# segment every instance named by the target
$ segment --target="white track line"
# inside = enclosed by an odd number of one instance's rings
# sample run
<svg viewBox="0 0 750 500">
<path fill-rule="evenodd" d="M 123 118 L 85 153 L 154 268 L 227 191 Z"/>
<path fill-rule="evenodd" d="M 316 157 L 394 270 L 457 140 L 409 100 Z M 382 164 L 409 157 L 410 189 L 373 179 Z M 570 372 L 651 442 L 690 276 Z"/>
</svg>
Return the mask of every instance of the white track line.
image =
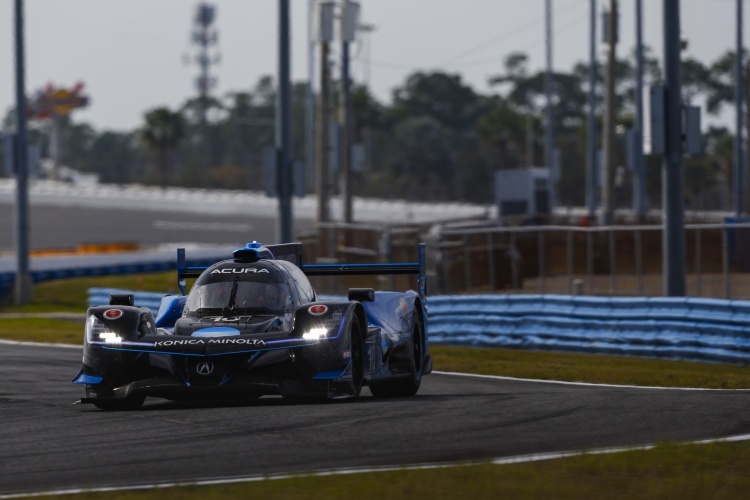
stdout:
<svg viewBox="0 0 750 500">
<path fill-rule="evenodd" d="M 750 388 L 732 389 L 702 388 L 676 387 L 643 386 L 629 385 L 605 384 L 565 381 L 520 378 L 503 376 L 485 375 L 454 372 L 433 371 L 434 374 L 443 375 L 501 380 L 564 385 L 595 387 L 605 387 L 616 388 L 639 389 L 664 390 L 699 391 L 750 391 Z"/>
<path fill-rule="evenodd" d="M 91 493 L 101 493 L 119 491 L 132 491 L 178 487 L 210 486 L 309 477 L 318 477 L 399 471 L 423 470 L 473 466 L 487 463 L 487 461 L 473 461 L 469 462 L 437 463 L 414 464 L 410 465 L 330 469 L 314 471 L 306 473 L 286 473 L 238 477 L 197 479 L 199 480 L 155 483 L 148 483 L 126 486 L 108 486 L 89 488 L 73 488 L 22 493 L 0 495 L 0 499 L 25 498 L 42 496 L 65 495 Z M 489 461 L 494 465 L 505 465 L 534 462 L 579 456 L 618 453 L 630 451 L 649 450 L 654 448 L 658 445 L 652 444 L 561 452 L 540 453 L 496 458 Z M 750 440 L 750 434 L 745 434 L 720 438 L 691 441 L 684 443 L 697 445 L 724 442 L 734 442 Z"/>
</svg>

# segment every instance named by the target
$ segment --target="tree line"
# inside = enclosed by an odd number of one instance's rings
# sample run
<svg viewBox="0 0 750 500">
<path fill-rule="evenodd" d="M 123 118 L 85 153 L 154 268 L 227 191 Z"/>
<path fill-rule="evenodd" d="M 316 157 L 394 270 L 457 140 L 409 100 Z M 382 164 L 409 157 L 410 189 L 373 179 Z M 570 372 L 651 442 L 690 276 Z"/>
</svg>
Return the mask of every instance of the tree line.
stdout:
<svg viewBox="0 0 750 500">
<path fill-rule="evenodd" d="M 518 52 L 507 55 L 499 72 L 488 79 L 493 92 L 480 94 L 455 74 L 438 71 L 413 73 L 393 91 L 390 103 L 380 102 L 366 87 L 355 85 L 352 96 L 354 135 L 358 153 L 353 183 L 355 196 L 437 201 L 493 202 L 494 171 L 501 169 L 544 165 L 544 71 L 530 71 L 527 55 Z M 134 183 L 250 190 L 264 189 L 264 163 L 273 144 L 276 89 L 272 76 L 264 76 L 251 88 L 202 101 L 198 98 L 188 100 L 179 109 L 155 108 L 144 113 L 143 126 L 129 132 L 100 131 L 88 124 L 65 118 L 62 163 L 81 171 L 96 173 L 104 183 Z M 584 205 L 588 63 L 578 63 L 568 72 L 555 72 L 553 94 L 556 140 L 560 161 L 559 204 Z M 704 129 L 704 154 L 685 160 L 686 209 L 730 209 L 733 135 L 725 126 Z M 707 65 L 690 57 L 682 61 L 683 101 L 687 104 L 703 104 L 709 114 L 718 114 L 734 103 L 733 76 L 735 53 L 729 51 Z M 635 67 L 633 54 L 618 60 L 615 68 L 618 145 L 617 206 L 630 206 L 631 177 L 625 166 L 624 131 L 634 123 L 635 89 Z M 306 81 L 292 86 L 292 133 L 295 161 L 305 162 Z M 660 204 L 661 160 L 657 157 L 647 157 L 647 191 L 652 207 Z M 45 122 L 32 122 L 28 136 L 46 152 L 49 140 Z M 661 68 L 648 49 L 645 58 L 646 85 L 661 81 Z M 597 110 L 600 132 L 604 68 L 598 67 Z M 313 166 L 308 166 L 306 192 L 314 192 Z M 3 132 L 13 131 L 13 113 L 10 109 L 3 124 Z M 750 108 L 746 97 L 744 113 L 750 123 Z M 334 83 L 333 96 L 336 101 L 338 84 Z"/>
</svg>

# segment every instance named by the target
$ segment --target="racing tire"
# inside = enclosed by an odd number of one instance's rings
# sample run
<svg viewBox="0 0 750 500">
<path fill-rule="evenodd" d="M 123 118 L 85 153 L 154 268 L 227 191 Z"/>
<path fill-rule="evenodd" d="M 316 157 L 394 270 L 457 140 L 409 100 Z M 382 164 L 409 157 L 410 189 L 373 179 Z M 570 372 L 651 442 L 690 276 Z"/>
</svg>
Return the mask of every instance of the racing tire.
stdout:
<svg viewBox="0 0 750 500">
<path fill-rule="evenodd" d="M 369 386 L 371 392 L 374 397 L 379 398 L 404 397 L 413 396 L 417 393 L 421 384 L 424 359 L 424 345 L 423 326 L 420 318 L 417 317 L 413 328 L 412 337 L 412 354 L 409 360 L 409 376 L 391 381 L 378 383 Z"/>
<path fill-rule="evenodd" d="M 351 343 L 351 355 L 352 377 L 351 390 L 354 397 L 358 397 L 364 384 L 364 350 L 362 334 L 359 322 L 355 316 L 352 321 L 350 329 Z"/>
<path fill-rule="evenodd" d="M 122 398 L 113 399 L 105 400 L 107 399 L 93 401 L 94 406 L 102 410 L 109 411 L 131 411 L 139 409 L 143 404 L 145 400 L 145 396 L 130 396 Z"/>
</svg>

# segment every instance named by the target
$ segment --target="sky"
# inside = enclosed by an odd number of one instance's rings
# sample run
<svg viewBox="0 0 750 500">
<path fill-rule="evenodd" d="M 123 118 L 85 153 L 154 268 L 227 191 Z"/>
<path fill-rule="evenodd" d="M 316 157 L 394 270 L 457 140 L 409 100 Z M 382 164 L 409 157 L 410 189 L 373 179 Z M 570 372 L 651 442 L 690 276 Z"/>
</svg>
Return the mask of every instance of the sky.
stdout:
<svg viewBox="0 0 750 500">
<path fill-rule="evenodd" d="M 82 80 L 91 99 L 90 107 L 74 112 L 73 120 L 89 122 L 99 130 L 130 130 L 142 124 L 144 111 L 161 105 L 176 108 L 195 95 L 194 81 L 198 67 L 184 64 L 184 55 L 192 53 L 189 37 L 198 0 L 25 0 L 26 88 L 28 95 L 50 82 L 67 88 Z M 390 102 L 392 90 L 403 84 L 407 76 L 416 71 L 445 71 L 458 74 L 477 92 L 488 94 L 498 92 L 486 82 L 490 76 L 501 73 L 503 60 L 510 52 L 521 51 L 529 55 L 530 70 L 542 69 L 545 63 L 544 22 L 544 0 L 361 0 L 361 21 L 376 28 L 353 46 L 353 80 L 367 83 L 381 101 Z M 278 0 L 209 0 L 215 5 L 221 63 L 212 70 L 218 81 L 214 94 L 220 97 L 230 92 L 250 90 L 261 76 L 277 72 L 277 50 Z M 681 0 L 681 36 L 689 42 L 683 54 L 709 63 L 735 46 L 736 0 Z M 569 71 L 576 62 L 588 60 L 590 0 L 552 0 L 554 36 L 553 63 L 556 70 Z M 13 0 L 0 0 L 0 102 L 2 115 L 15 103 Z M 308 0 L 290 0 L 292 32 L 292 78 L 296 81 L 308 79 Z M 662 0 L 644 0 L 644 42 L 653 48 L 656 56 L 662 58 Z M 631 53 L 635 37 L 635 0 L 619 0 L 621 14 L 619 55 Z M 601 25 L 598 29 L 598 57 L 603 62 L 605 46 L 601 42 Z M 609 1 L 598 0 L 599 13 Z M 747 23 L 749 5 L 744 6 Z"/>
</svg>

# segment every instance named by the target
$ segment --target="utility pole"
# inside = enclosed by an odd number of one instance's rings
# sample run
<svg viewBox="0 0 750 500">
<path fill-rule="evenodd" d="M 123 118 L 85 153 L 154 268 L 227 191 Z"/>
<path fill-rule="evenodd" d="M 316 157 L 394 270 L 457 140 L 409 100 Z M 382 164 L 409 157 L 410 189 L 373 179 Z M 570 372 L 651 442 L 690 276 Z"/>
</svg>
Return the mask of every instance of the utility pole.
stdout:
<svg viewBox="0 0 750 500">
<path fill-rule="evenodd" d="M 290 127 L 291 117 L 290 94 L 290 26 L 289 0 L 279 0 L 279 8 L 278 83 L 275 127 L 277 185 L 279 200 L 278 208 L 279 212 L 277 231 L 277 243 L 288 243 L 293 241 L 292 214 L 292 181 L 291 142 Z"/>
<path fill-rule="evenodd" d="M 615 73 L 617 37 L 618 0 L 610 0 L 610 5 L 606 29 L 608 48 L 607 70 L 605 80 L 605 100 L 603 145 L 604 153 L 604 173 L 602 199 L 603 208 L 602 213 L 602 225 L 609 226 L 614 223 L 614 192 L 615 150 L 614 146 L 615 138 Z"/>
<path fill-rule="evenodd" d="M 639 221 L 644 222 L 647 211 L 646 188 L 645 161 L 643 150 L 643 57 L 642 30 L 642 0 L 636 0 L 636 93 L 635 97 L 636 113 L 636 124 L 634 134 L 635 141 L 634 150 L 634 171 L 635 211 L 638 217 Z"/>
<path fill-rule="evenodd" d="M 597 157 L 597 148 L 596 135 L 597 131 L 596 116 L 596 75 L 597 71 L 596 50 L 596 0 L 590 0 L 590 43 L 588 77 L 588 105 L 587 128 L 587 187 L 586 192 L 587 196 L 588 218 L 591 223 L 595 220 L 596 212 L 597 174 L 598 174 Z"/>
<path fill-rule="evenodd" d="M 549 185 L 550 211 L 553 215 L 555 206 L 557 202 L 557 180 L 558 175 L 555 154 L 554 108 L 552 98 L 553 87 L 552 38 L 552 13 L 551 0 L 545 0 L 546 56 L 546 67 L 544 85 L 546 104 L 545 156 L 545 161 L 549 170 Z"/>
<path fill-rule="evenodd" d="M 314 85 L 313 83 L 315 75 L 315 45 L 313 36 L 314 22 L 314 0 L 308 0 L 308 45 L 307 49 L 308 65 L 307 69 L 308 75 L 306 98 L 305 123 L 305 170 L 309 172 L 315 164 L 315 106 Z"/>
<path fill-rule="evenodd" d="M 15 146 L 16 176 L 16 209 L 15 213 L 17 269 L 15 279 L 15 303 L 22 305 L 27 304 L 31 301 L 32 291 L 32 284 L 29 265 L 29 226 L 28 176 L 27 120 L 26 115 L 25 72 L 24 27 L 24 5 L 23 0 L 15 0 L 15 33 L 16 111 L 16 142 Z"/>
<path fill-rule="evenodd" d="M 685 296 L 685 288 L 684 202 L 683 198 L 684 188 L 682 150 L 682 116 L 680 60 L 681 54 L 680 21 L 680 0 L 663 0 L 664 39 L 665 83 L 666 88 L 664 122 L 665 136 L 665 152 L 663 160 L 663 204 L 664 220 L 663 243 L 664 292 L 666 296 Z"/>
<path fill-rule="evenodd" d="M 341 151 L 343 218 L 344 223 L 351 223 L 353 219 L 352 199 L 351 158 L 352 134 L 351 109 L 350 54 L 349 56 L 350 43 L 355 41 L 359 9 L 359 3 L 344 0 L 342 6 L 340 32 L 342 47 L 341 81 L 342 95 L 340 106 L 341 139 L 340 143 Z"/>
<path fill-rule="evenodd" d="M 330 1 L 320 1 L 315 4 L 314 31 L 314 38 L 320 45 L 320 83 L 316 131 L 317 137 L 316 172 L 316 191 L 318 198 L 318 203 L 316 215 L 317 224 L 328 222 L 330 218 L 329 195 L 329 155 L 330 139 L 329 135 L 330 127 L 329 113 L 330 99 L 330 70 L 329 63 L 330 43 L 333 38 L 333 25 L 334 3 Z"/>
<path fill-rule="evenodd" d="M 743 171 L 745 167 L 743 140 L 744 133 L 743 126 L 743 43 L 743 0 L 736 0 L 737 19 L 736 32 L 735 88 L 736 126 L 734 149 L 735 212 L 736 217 L 740 218 L 744 211 L 744 202 L 743 198 L 744 184 L 744 178 Z"/>
</svg>

